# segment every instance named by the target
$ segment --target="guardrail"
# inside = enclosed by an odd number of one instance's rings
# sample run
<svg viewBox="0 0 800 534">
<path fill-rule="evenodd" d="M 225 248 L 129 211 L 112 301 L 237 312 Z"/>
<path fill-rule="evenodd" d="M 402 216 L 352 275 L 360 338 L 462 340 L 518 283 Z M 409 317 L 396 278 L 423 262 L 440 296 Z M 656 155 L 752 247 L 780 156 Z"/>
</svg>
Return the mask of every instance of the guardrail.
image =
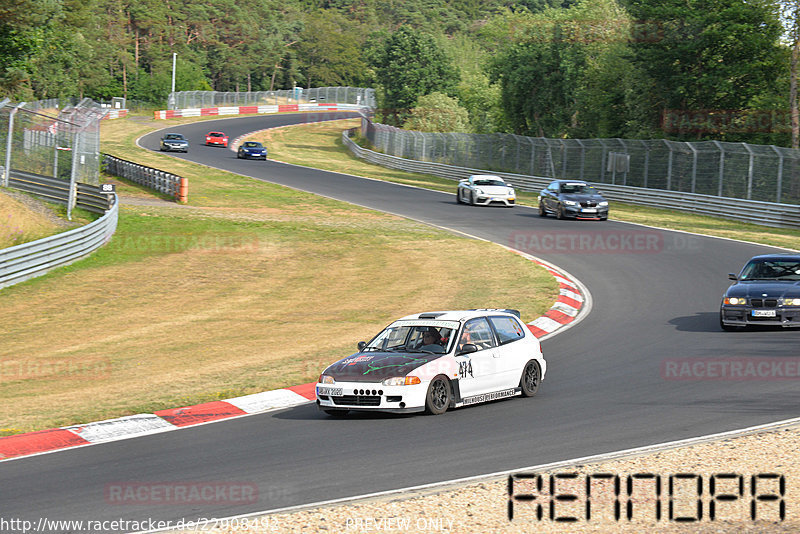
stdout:
<svg viewBox="0 0 800 534">
<path fill-rule="evenodd" d="M 61 204 L 68 204 L 70 200 L 70 182 L 56 179 L 36 174 L 12 169 L 9 173 L 9 182 L 7 186 L 36 195 Z M 95 213 L 105 213 L 111 206 L 111 201 L 108 194 L 101 191 L 100 187 L 76 182 L 76 205 L 82 208 Z"/>
<path fill-rule="evenodd" d="M 117 226 L 119 209 L 116 194 L 110 199 L 111 205 L 102 217 L 85 226 L 35 241 L 0 250 L 0 289 L 45 274 L 51 269 L 69 264 L 89 254 L 107 242 L 113 234 Z"/>
<path fill-rule="evenodd" d="M 789 228 L 800 228 L 800 206 L 698 194 L 606 184 L 595 184 L 609 200 L 720 217 L 767 226 Z M 359 146 L 349 138 L 358 128 L 343 131 L 342 140 L 355 156 L 375 164 L 404 171 L 433 175 L 458 181 L 472 174 L 491 174 L 500 176 L 509 181 L 519 190 L 537 192 L 551 182 L 550 178 L 498 172 L 490 170 L 459 167 L 436 163 L 405 159 L 376 152 Z"/>
<path fill-rule="evenodd" d="M 188 202 L 188 179 L 163 171 L 118 158 L 108 154 L 101 154 L 105 172 L 115 176 L 124 178 L 154 190 L 173 197 L 179 202 Z"/>
</svg>

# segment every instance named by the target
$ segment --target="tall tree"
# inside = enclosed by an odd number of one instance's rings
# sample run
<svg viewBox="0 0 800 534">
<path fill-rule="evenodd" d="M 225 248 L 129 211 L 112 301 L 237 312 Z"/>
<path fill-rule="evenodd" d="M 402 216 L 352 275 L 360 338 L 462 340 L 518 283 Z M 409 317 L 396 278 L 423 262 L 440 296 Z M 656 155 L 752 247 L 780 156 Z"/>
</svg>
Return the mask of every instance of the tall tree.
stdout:
<svg viewBox="0 0 800 534">
<path fill-rule="evenodd" d="M 639 42 L 630 47 L 632 60 L 647 74 L 650 81 L 650 120 L 657 124 L 668 110 L 677 110 L 692 112 L 706 110 L 746 110 L 754 98 L 766 92 L 775 91 L 775 84 L 783 68 L 780 49 L 778 44 L 782 29 L 775 3 L 768 0 L 624 0 L 632 19 L 658 21 L 660 32 L 658 39 Z"/>
<path fill-rule="evenodd" d="M 420 96 L 436 92 L 451 94 L 458 80 L 458 74 L 451 61 L 444 53 L 431 36 L 404 25 L 387 38 L 383 46 L 372 59 L 377 81 L 382 89 L 382 106 L 386 111 L 384 120 L 391 121 L 399 125 Z"/>
</svg>

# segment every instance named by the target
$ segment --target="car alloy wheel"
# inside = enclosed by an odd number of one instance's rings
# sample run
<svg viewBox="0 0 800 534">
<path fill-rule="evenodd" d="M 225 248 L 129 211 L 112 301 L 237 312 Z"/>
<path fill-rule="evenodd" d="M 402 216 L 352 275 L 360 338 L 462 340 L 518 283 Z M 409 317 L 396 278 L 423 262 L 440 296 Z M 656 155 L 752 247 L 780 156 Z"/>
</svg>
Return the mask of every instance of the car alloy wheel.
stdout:
<svg viewBox="0 0 800 534">
<path fill-rule="evenodd" d="M 538 389 L 541 379 L 541 371 L 539 363 L 535 360 L 531 360 L 525 365 L 520 382 L 520 386 L 522 391 L 522 395 L 526 397 L 530 397 L 535 395 Z"/>
<path fill-rule="evenodd" d="M 547 215 L 544 205 L 544 204 L 541 200 L 539 203 L 539 216 L 542 217 L 546 217 Z"/>
<path fill-rule="evenodd" d="M 443 376 L 437 376 L 430 383 L 426 397 L 426 401 L 425 405 L 427 414 L 438 415 L 444 413 L 449 407 L 451 399 L 451 395 L 449 382 Z"/>
<path fill-rule="evenodd" d="M 559 204 L 558 209 L 557 207 L 556 215 L 557 219 L 564 219 L 564 212 L 563 205 Z"/>
<path fill-rule="evenodd" d="M 476 197 L 474 192 L 471 192 L 470 197 L 470 204 L 474 206 L 475 204 L 476 206 Z"/>
</svg>

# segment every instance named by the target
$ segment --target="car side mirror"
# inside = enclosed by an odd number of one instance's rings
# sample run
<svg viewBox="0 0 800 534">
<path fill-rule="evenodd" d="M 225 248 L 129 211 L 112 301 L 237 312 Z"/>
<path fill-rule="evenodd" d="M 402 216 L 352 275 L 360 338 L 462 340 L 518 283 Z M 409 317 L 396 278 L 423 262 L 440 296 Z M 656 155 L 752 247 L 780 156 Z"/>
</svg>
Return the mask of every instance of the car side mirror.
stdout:
<svg viewBox="0 0 800 534">
<path fill-rule="evenodd" d="M 477 346 L 474 344 L 468 343 L 463 345 L 457 355 L 461 355 L 466 354 L 477 352 L 478 350 Z"/>
<path fill-rule="evenodd" d="M 364 341 L 359 341 L 357 345 L 359 352 L 363 351 L 366 346 L 366 342 Z"/>
<path fill-rule="evenodd" d="M 728 277 L 731 280 L 737 281 L 738 279 L 737 275 L 729 272 Z"/>
</svg>

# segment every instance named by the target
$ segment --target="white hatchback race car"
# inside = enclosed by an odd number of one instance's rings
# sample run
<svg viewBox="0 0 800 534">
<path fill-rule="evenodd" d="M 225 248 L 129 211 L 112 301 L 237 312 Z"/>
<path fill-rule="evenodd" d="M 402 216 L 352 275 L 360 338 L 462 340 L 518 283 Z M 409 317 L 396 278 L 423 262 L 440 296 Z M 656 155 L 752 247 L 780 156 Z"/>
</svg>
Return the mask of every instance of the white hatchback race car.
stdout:
<svg viewBox="0 0 800 534">
<path fill-rule="evenodd" d="M 515 206 L 516 195 L 515 190 L 511 184 L 505 182 L 503 178 L 493 175 L 472 175 L 460 181 L 457 188 L 457 203 L 467 203 L 473 205 L 484 205 L 499 204 L 510 207 Z"/>
<path fill-rule="evenodd" d="M 476 310 L 430 312 L 406 316 L 392 323 L 370 341 L 359 343 L 359 351 L 327 367 L 316 385 L 316 403 L 321 410 L 332 416 L 342 416 L 353 410 L 406 413 L 425 411 L 431 414 L 442 414 L 448 409 L 519 395 L 527 397 L 535 395 L 546 372 L 546 364 L 538 340 L 521 320 L 516 310 L 483 309 Z"/>
</svg>

